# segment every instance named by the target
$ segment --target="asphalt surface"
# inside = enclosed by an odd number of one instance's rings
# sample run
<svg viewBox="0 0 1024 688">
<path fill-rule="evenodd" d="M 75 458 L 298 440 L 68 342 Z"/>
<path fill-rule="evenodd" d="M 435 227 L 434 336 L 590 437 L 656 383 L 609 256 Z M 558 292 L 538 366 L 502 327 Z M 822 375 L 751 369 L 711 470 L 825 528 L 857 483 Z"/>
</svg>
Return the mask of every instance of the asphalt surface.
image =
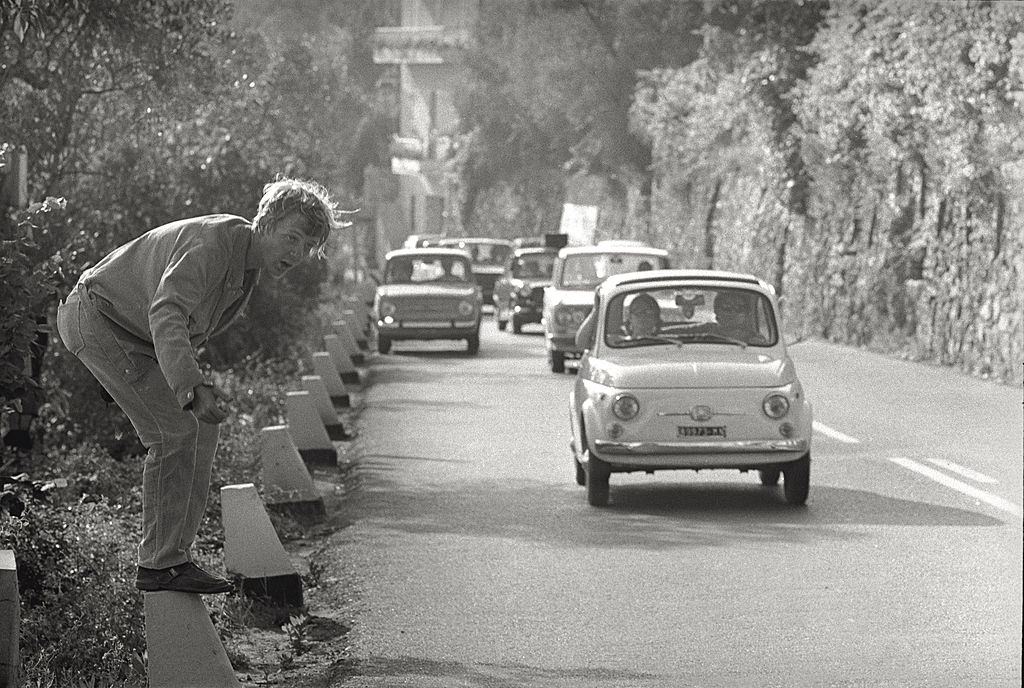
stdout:
<svg viewBox="0 0 1024 688">
<path fill-rule="evenodd" d="M 754 475 L 731 472 L 612 474 L 610 507 L 592 509 L 574 480 L 569 450 L 568 397 L 574 375 L 548 372 L 539 327 L 522 336 L 500 331 L 486 321 L 479 356 L 466 355 L 464 342 L 396 343 L 392 354 L 373 358 L 360 426 L 363 457 L 356 471 L 359 486 L 344 507 L 352 525 L 335 537 L 354 587 L 351 673 L 336 686 L 589 686 L 1021 686 L 1022 390 L 966 377 L 958 372 L 817 342 L 800 343 L 791 349 L 816 416 L 810 495 L 806 508 L 787 506 L 779 488 L 762 488 Z"/>
</svg>

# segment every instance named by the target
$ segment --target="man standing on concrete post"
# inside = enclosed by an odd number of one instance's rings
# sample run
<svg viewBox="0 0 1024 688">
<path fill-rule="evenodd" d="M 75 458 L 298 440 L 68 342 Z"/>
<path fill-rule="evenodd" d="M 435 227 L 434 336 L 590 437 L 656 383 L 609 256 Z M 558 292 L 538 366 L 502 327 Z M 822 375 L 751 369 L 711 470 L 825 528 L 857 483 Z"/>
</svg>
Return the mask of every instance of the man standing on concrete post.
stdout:
<svg viewBox="0 0 1024 688">
<path fill-rule="evenodd" d="M 201 216 L 160 226 L 117 248 L 86 272 L 58 309 L 57 328 L 67 349 L 81 360 L 130 419 L 148 453 L 144 464 L 142 531 L 136 587 L 144 591 L 166 590 L 196 593 L 223 593 L 233 589 L 230 580 L 207 572 L 192 563 L 190 551 L 206 507 L 219 424 L 226 416 L 227 395 L 204 378 L 195 355 L 200 346 L 230 323 L 246 303 L 262 273 L 276 280 L 303 261 L 322 255 L 331 230 L 346 224 L 337 221 L 335 207 L 324 187 L 312 182 L 285 178 L 266 185 L 254 221 L 227 214 Z"/>
</svg>

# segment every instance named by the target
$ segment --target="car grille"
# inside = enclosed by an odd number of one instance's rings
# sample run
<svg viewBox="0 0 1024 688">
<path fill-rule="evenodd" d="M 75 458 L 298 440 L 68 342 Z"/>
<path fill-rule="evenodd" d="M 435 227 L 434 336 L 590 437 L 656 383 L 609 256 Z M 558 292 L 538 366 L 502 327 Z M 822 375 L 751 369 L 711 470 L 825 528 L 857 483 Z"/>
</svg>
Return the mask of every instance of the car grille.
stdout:
<svg viewBox="0 0 1024 688">
<path fill-rule="evenodd" d="M 394 317 L 398 320 L 411 319 L 425 320 L 440 319 L 449 319 L 461 317 L 458 310 L 458 305 L 464 299 L 455 297 L 422 296 L 424 297 L 405 297 L 393 300 L 396 310 Z"/>
</svg>

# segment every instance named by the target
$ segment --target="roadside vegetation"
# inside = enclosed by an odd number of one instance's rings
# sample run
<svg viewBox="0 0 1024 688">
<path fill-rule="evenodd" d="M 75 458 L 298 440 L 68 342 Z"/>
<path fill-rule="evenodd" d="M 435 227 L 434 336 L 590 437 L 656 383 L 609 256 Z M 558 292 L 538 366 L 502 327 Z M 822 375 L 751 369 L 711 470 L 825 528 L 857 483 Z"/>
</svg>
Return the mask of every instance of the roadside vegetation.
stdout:
<svg viewBox="0 0 1024 688">
<path fill-rule="evenodd" d="M 672 251 L 678 267 L 710 267 L 751 272 L 769 280 L 783 297 L 789 332 L 879 349 L 1014 384 L 1024 380 L 1024 285 L 1019 267 L 1024 260 L 1024 152 L 1021 139 L 1024 85 L 1024 7 L 1017 3 L 842 0 L 836 2 L 752 0 L 710 2 L 569 0 L 543 3 L 511 3 L 489 0 L 482 3 L 480 27 L 467 63 L 472 76 L 460 104 L 462 130 L 450 166 L 459 179 L 460 221 L 486 234 L 511 238 L 526 228 L 556 232 L 563 201 L 600 207 L 598 238 L 637 238 Z"/>
<path fill-rule="evenodd" d="M 28 208 L 4 208 L 0 223 L 0 410 L 6 442 L 0 452 L 0 548 L 16 550 L 20 586 L 22 686 L 145 686 L 145 646 L 141 596 L 134 590 L 135 560 L 140 525 L 142 450 L 128 421 L 115 405 L 106 405 L 88 371 L 66 351 L 50 326 L 57 303 L 86 269 L 114 247 L 163 222 L 217 211 L 251 217 L 265 184 L 279 174 L 314 179 L 326 185 L 343 207 L 358 207 L 362 167 L 381 153 L 372 134 L 394 118 L 370 97 L 376 75 L 367 66 L 367 38 L 382 8 L 358 2 L 321 14 L 317 32 L 290 31 L 289 24 L 258 24 L 273 13 L 255 3 L 197 0 L 182 2 L 0 0 L 0 145 L 5 153 L 24 146 L 29 156 Z M 294 389 L 327 324 L 339 316 L 351 246 L 336 237 L 328 260 L 287 277 L 288 285 L 261 284 L 240 324 L 210 343 L 201 359 L 233 399 L 233 412 L 223 425 L 207 514 L 197 546 L 198 559 L 221 571 L 222 531 L 218 490 L 224 485 L 260 481 L 256 442 L 259 428 L 282 422 L 285 391 Z M 254 614 L 242 598 L 208 600 L 224 638 L 243 636 Z M 234 655 L 235 666 L 255 666 L 265 658 Z M 281 533 L 298 532 L 297 525 L 275 516 Z M 268 619 L 287 631 L 288 617 Z"/>
</svg>

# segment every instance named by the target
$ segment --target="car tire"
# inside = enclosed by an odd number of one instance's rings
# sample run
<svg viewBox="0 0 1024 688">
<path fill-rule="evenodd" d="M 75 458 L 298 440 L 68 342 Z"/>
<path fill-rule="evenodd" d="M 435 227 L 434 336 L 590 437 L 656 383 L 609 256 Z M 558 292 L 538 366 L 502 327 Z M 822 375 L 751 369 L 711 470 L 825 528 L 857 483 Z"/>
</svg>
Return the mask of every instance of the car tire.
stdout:
<svg viewBox="0 0 1024 688">
<path fill-rule="evenodd" d="M 586 472 L 583 467 L 579 460 L 574 457 L 573 461 L 575 469 L 575 480 L 577 485 L 582 486 L 586 486 Z"/>
<path fill-rule="evenodd" d="M 771 487 L 777 486 L 780 476 L 780 469 L 759 469 L 759 479 L 762 486 Z"/>
<path fill-rule="evenodd" d="M 784 479 L 783 484 L 786 502 L 792 505 L 804 505 L 808 497 L 809 491 L 810 459 L 809 453 L 800 459 L 785 465 L 782 469 Z"/>
<path fill-rule="evenodd" d="M 479 351 L 480 344 L 480 340 L 479 333 L 474 335 L 467 338 L 467 350 L 470 355 L 476 355 Z"/>
<path fill-rule="evenodd" d="M 592 506 L 606 506 L 609 498 L 610 465 L 590 453 L 586 472 L 587 501 Z"/>
<path fill-rule="evenodd" d="M 563 352 L 558 350 L 551 350 L 549 353 L 549 360 L 551 373 L 565 373 L 565 356 Z"/>
<path fill-rule="evenodd" d="M 378 336 L 377 343 L 377 351 L 381 354 L 388 354 L 391 349 L 392 343 L 390 339 L 384 337 Z"/>
<path fill-rule="evenodd" d="M 518 316 L 514 315 L 512 317 L 512 330 L 514 334 L 521 334 L 522 330 L 522 324 L 521 320 Z"/>
</svg>

